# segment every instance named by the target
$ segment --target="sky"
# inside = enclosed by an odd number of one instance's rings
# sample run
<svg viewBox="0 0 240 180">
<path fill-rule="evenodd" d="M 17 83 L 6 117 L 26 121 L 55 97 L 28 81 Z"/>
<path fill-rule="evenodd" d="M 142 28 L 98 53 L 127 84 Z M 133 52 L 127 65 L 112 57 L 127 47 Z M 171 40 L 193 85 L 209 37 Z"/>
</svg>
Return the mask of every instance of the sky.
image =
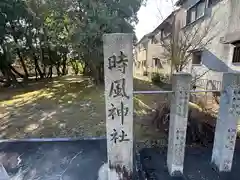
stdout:
<svg viewBox="0 0 240 180">
<path fill-rule="evenodd" d="M 142 6 L 138 12 L 138 17 L 139 21 L 137 25 L 135 26 L 135 30 L 138 40 L 139 40 L 146 34 L 154 30 L 162 21 L 165 18 L 172 12 L 173 8 L 171 0 L 148 0 L 146 6 Z M 173 2 L 176 2 L 176 0 L 173 0 Z"/>
</svg>

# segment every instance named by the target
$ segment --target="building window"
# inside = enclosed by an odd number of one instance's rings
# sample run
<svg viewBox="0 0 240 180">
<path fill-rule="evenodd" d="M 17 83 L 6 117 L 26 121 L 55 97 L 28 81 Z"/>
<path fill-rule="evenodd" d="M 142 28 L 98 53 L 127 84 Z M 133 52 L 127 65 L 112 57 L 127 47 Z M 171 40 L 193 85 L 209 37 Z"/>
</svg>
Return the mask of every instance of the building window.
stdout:
<svg viewBox="0 0 240 180">
<path fill-rule="evenodd" d="M 187 24 L 188 24 L 195 21 L 196 17 L 195 18 L 196 12 L 196 8 L 192 7 L 194 8 L 190 8 L 187 12 Z"/>
<path fill-rule="evenodd" d="M 203 16 L 204 16 L 205 8 L 205 1 L 200 1 L 200 3 L 198 3 L 197 7 L 196 5 L 196 19 L 198 19 Z"/>
<path fill-rule="evenodd" d="M 218 3 L 220 0 L 208 0 L 208 7 L 209 7 Z"/>
<path fill-rule="evenodd" d="M 145 59 L 142 63 L 143 67 L 147 67 L 147 61 Z"/>
<path fill-rule="evenodd" d="M 154 36 L 151 40 L 151 44 L 157 44 L 158 42 L 157 38 L 155 37 Z"/>
<path fill-rule="evenodd" d="M 159 58 L 153 58 L 155 67 L 159 68 L 163 68 Z"/>
<path fill-rule="evenodd" d="M 192 64 L 196 65 L 200 65 L 202 62 L 202 52 L 200 51 L 196 51 L 198 52 L 193 52 L 193 55 Z"/>
<path fill-rule="evenodd" d="M 201 17 L 204 16 L 205 10 L 205 0 L 201 0 L 197 3 L 187 11 L 187 24 L 191 23 L 195 21 Z"/>
<path fill-rule="evenodd" d="M 240 63 L 240 46 L 236 47 L 235 46 L 234 50 L 232 62 L 235 63 Z"/>
<path fill-rule="evenodd" d="M 141 63 L 141 62 L 137 62 L 137 67 L 139 70 Z"/>
</svg>

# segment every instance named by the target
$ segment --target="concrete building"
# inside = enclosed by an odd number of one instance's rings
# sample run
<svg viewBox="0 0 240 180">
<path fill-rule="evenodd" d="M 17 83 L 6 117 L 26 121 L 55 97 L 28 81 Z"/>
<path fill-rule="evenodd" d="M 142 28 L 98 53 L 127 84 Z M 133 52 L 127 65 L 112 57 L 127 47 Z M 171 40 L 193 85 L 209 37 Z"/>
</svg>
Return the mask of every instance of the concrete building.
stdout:
<svg viewBox="0 0 240 180">
<path fill-rule="evenodd" d="M 134 49 L 134 54 L 135 52 L 134 58 L 135 56 L 134 72 L 135 74 L 144 75 L 144 72 L 147 72 L 147 52 L 149 48 L 148 49 L 149 39 L 149 35 L 151 34 L 147 34 L 142 37 L 142 38 L 136 45 Z"/>
<path fill-rule="evenodd" d="M 203 43 L 196 48 L 191 50 L 191 60 L 188 65 L 187 71 L 189 71 L 196 77 L 200 77 L 196 84 L 207 89 L 221 89 L 222 72 L 231 72 L 240 70 L 240 50 L 238 47 L 238 42 L 240 39 L 240 27 L 236 24 L 240 24 L 240 5 L 238 0 L 180 0 L 175 4 L 180 7 L 179 13 L 177 14 L 176 19 L 177 23 L 181 24 L 181 31 L 190 32 L 198 30 L 195 41 L 198 41 L 197 36 L 203 38 Z"/>
<path fill-rule="evenodd" d="M 161 53 L 154 54 L 156 51 L 161 52 L 161 45 L 157 44 L 158 48 L 153 48 L 151 42 L 152 37 L 158 37 L 159 33 L 162 34 L 163 25 L 166 20 L 173 19 L 173 21 L 169 27 L 171 28 L 170 33 L 176 34 L 183 39 L 187 37 L 187 41 L 192 43 L 188 50 L 189 55 L 189 60 L 186 66 L 182 71 L 191 72 L 197 81 L 197 85 L 205 89 L 221 89 L 222 72 L 231 72 L 240 70 L 240 25 L 239 27 L 240 19 L 240 7 L 239 0 L 179 0 L 176 4 L 178 10 L 173 13 L 155 30 L 151 34 L 148 39 L 148 46 L 146 54 L 148 54 L 146 59 L 152 69 L 153 69 L 152 62 L 153 57 L 156 56 L 160 58 L 160 64 L 163 60 L 159 57 Z M 201 39 L 202 43 L 198 43 Z"/>
<path fill-rule="evenodd" d="M 174 16 L 177 11 L 175 11 L 169 15 L 159 26 L 150 33 L 145 35 L 136 45 L 135 47 L 136 51 L 135 52 L 136 62 L 135 73 L 151 77 L 151 74 L 155 72 L 169 74 L 171 70 L 170 67 L 169 61 L 165 58 L 164 53 L 164 49 L 162 46 L 162 40 L 170 38 L 172 34 L 173 25 L 174 21 Z"/>
</svg>

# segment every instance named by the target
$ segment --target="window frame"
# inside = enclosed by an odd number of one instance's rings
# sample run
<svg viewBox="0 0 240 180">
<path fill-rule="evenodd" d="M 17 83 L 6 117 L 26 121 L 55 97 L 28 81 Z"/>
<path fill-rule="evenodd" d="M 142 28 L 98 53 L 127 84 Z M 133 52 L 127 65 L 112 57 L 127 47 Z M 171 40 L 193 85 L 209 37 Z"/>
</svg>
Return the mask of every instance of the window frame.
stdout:
<svg viewBox="0 0 240 180">
<path fill-rule="evenodd" d="M 240 48 L 240 44 L 238 44 L 234 45 L 233 49 L 234 47 L 233 51 L 232 64 L 235 65 L 240 65 Z M 238 60 L 239 61 L 234 61 L 234 57 L 237 56 L 239 57 Z M 236 54 L 236 51 L 234 50 L 238 49 L 238 54 Z"/>
<path fill-rule="evenodd" d="M 158 44 L 159 42 L 155 36 L 154 35 L 151 39 L 151 44 Z"/>
<path fill-rule="evenodd" d="M 208 7 L 214 6 L 215 5 L 221 1 L 222 0 L 208 0 Z"/>
<path fill-rule="evenodd" d="M 206 0 L 199 0 L 199 1 L 187 9 L 186 22 L 186 26 L 193 23 L 199 19 L 205 16 L 206 8 L 207 6 L 206 5 L 208 1 Z M 204 8 L 203 12 L 201 16 L 197 17 L 198 13 L 198 6 L 202 3 L 204 4 Z M 192 20 L 192 13 L 194 13 L 194 20 Z M 192 11 L 195 10 L 195 12 Z"/>
<path fill-rule="evenodd" d="M 154 67 L 157 68 L 162 69 L 163 67 L 161 63 L 161 60 L 159 58 L 155 57 L 153 58 L 154 62 Z"/>
<path fill-rule="evenodd" d="M 202 57 L 203 51 L 199 50 L 199 51 L 192 52 L 192 65 L 197 66 L 201 66 L 203 64 L 202 61 Z M 197 56 L 199 56 L 199 55 L 196 54 L 200 54 L 200 58 L 200 59 L 199 63 L 194 62 L 194 58 Z"/>
<path fill-rule="evenodd" d="M 196 12 L 195 16 L 195 20 L 196 20 L 204 16 L 205 15 L 206 5 L 206 0 L 202 1 L 199 1 L 199 3 L 197 3 L 196 7 L 196 11 L 195 14 Z M 201 15 L 200 12 L 197 11 L 200 9 L 198 9 L 202 3 L 203 7 L 203 12 L 202 10 Z M 198 15 L 200 14 L 200 16 Z"/>
</svg>

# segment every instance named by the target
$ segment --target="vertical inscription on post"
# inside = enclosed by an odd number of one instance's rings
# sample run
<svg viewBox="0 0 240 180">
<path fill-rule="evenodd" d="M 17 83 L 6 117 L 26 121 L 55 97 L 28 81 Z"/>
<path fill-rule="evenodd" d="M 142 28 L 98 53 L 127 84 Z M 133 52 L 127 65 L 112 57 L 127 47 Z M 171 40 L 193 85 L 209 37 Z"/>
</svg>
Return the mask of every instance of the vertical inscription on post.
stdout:
<svg viewBox="0 0 240 180">
<path fill-rule="evenodd" d="M 218 169 L 220 171 L 231 171 L 233 156 L 235 147 L 235 143 L 237 134 L 237 122 L 239 118 L 240 114 L 240 74 L 234 73 L 224 73 L 223 77 L 222 88 L 223 92 L 221 94 L 220 103 L 220 107 L 218 116 L 217 123 L 215 130 L 214 145 L 212 155 L 212 161 Z"/>
<path fill-rule="evenodd" d="M 132 34 L 107 34 L 103 36 L 104 46 L 104 61 L 105 83 L 106 116 L 107 142 L 109 168 L 115 168 L 120 169 L 130 176 L 131 176 L 133 168 L 133 100 L 133 76 L 132 71 L 133 67 L 132 42 Z"/>
<path fill-rule="evenodd" d="M 232 95 L 233 96 L 229 97 L 230 101 L 230 106 L 229 113 L 230 113 L 235 116 L 238 117 L 240 116 L 240 88 L 239 86 L 234 86 L 236 85 L 232 86 L 229 86 L 226 91 L 228 97 L 231 93 Z"/>
<path fill-rule="evenodd" d="M 168 168 L 170 175 L 174 176 L 175 174 L 180 172 L 183 173 L 184 156 L 185 148 L 186 135 L 187 123 L 188 112 L 189 92 L 190 90 L 191 74 L 179 73 L 178 74 L 174 74 L 173 79 L 173 89 L 174 93 L 172 97 L 171 104 L 170 120 L 169 133 L 168 149 L 167 158 L 167 162 Z"/>
<path fill-rule="evenodd" d="M 182 165 L 182 163 L 184 160 L 184 156 L 183 154 L 185 150 L 185 133 L 186 129 L 182 129 L 178 128 L 176 130 L 176 140 L 174 145 L 175 147 L 175 152 L 174 152 L 176 156 L 175 156 L 176 158 L 174 160 L 174 164 L 177 165 Z"/>
<path fill-rule="evenodd" d="M 183 87 L 179 86 L 177 86 L 178 91 L 175 92 L 175 96 L 178 97 L 179 97 L 179 103 L 175 105 L 177 105 L 176 114 L 180 116 L 185 118 L 186 116 L 187 118 L 188 111 L 187 113 L 188 107 L 188 92 Z"/>
</svg>

